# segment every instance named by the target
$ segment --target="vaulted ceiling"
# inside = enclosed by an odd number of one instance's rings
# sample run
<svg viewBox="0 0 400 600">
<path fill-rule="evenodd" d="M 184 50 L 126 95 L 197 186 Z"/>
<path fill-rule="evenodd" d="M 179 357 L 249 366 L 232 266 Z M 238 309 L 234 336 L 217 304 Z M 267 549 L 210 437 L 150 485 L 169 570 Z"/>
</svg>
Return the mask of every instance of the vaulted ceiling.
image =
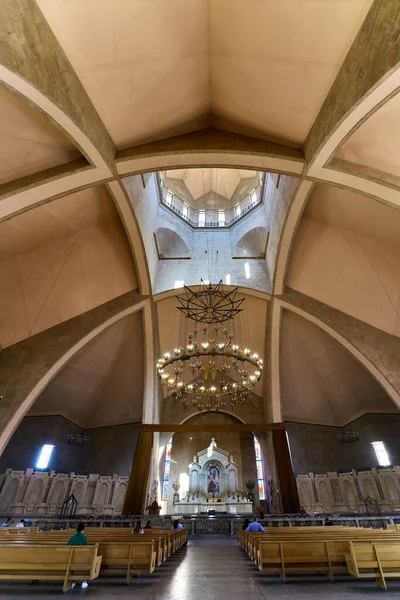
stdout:
<svg viewBox="0 0 400 600">
<path fill-rule="evenodd" d="M 39 0 L 39 5 L 94 104 L 118 149 L 201 128 L 210 124 L 209 117 L 213 116 L 215 125 L 247 134 L 279 138 L 298 145 L 303 143 L 373 0 L 344 1 L 326 0 L 322 3 L 308 0 L 271 0 L 265 3 L 254 0 L 194 0 L 189 3 L 176 0 L 89 2 L 54 0 Z"/>
<path fill-rule="evenodd" d="M 15 373 L 15 355 L 25 365 L 25 343 L 46 332 L 46 364 L 55 369 L 52 380 L 32 408 L 33 414 L 61 414 L 85 426 L 159 418 L 154 406 L 146 412 L 146 403 L 158 393 L 154 378 L 155 350 L 171 348 L 188 323 L 176 316 L 171 281 L 181 281 L 185 269 L 197 278 L 196 260 L 212 247 L 169 215 L 160 221 L 155 171 L 161 172 L 177 193 L 186 192 L 194 205 L 212 196 L 234 201 L 237 195 L 255 185 L 261 172 L 267 172 L 265 198 L 253 222 L 247 216 L 220 246 L 219 262 L 227 257 L 244 273 L 244 256 L 249 260 L 252 277 L 232 281 L 246 297 L 247 310 L 238 320 L 237 333 L 265 354 L 268 375 L 257 391 L 269 416 L 336 424 L 367 410 L 391 411 L 400 405 L 400 338 L 399 133 L 399 65 L 395 59 L 400 31 L 400 19 L 394 3 L 369 0 L 192 0 L 87 0 L 22 0 L 0 8 L 0 338 L 6 390 Z M 80 319 L 86 333 L 88 321 L 104 311 L 103 326 L 95 330 L 97 337 L 59 370 L 57 350 L 71 319 Z M 146 309 L 128 317 L 123 311 L 109 328 L 107 306 L 134 290 Z M 13 402 L 1 387 L 4 423 L 15 414 L 18 394 L 26 393 L 17 386 Z"/>
<path fill-rule="evenodd" d="M 241 200 L 244 196 L 252 191 L 259 184 L 259 176 L 257 172 L 249 170 L 229 169 L 178 169 L 174 170 L 169 170 L 161 174 L 164 182 L 168 189 L 177 194 L 190 206 L 200 208 L 203 199 L 203 207 L 218 206 L 219 199 L 230 200 L 232 204 Z"/>
</svg>

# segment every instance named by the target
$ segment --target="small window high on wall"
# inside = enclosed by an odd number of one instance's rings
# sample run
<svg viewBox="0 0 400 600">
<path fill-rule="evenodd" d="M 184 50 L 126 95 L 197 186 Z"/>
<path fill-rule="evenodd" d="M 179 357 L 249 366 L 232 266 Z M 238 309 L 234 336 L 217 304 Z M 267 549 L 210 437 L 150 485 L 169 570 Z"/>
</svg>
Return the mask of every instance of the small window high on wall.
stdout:
<svg viewBox="0 0 400 600">
<path fill-rule="evenodd" d="M 384 444 L 382 441 L 375 441 L 377 442 L 372 442 L 373 448 L 374 448 L 377 459 L 380 466 L 389 466 L 391 463 L 389 459 L 389 457 Z"/>
<path fill-rule="evenodd" d="M 173 195 L 169 190 L 166 195 L 166 203 L 169 207 L 170 206 L 172 205 Z"/>
<path fill-rule="evenodd" d="M 50 459 L 52 453 L 54 448 L 54 445 L 46 444 L 44 445 L 43 445 L 37 461 L 36 464 L 36 468 L 39 469 L 46 469 L 48 466 Z"/>
<path fill-rule="evenodd" d="M 261 451 L 260 445 L 256 437 L 254 435 L 254 443 L 256 462 L 257 478 L 259 498 L 261 500 L 265 500 L 264 477 L 262 460 Z"/>
<path fill-rule="evenodd" d="M 162 500 L 167 502 L 169 495 L 170 471 L 171 464 L 172 448 L 172 436 L 167 444 L 164 471 L 163 483 L 162 494 Z"/>
<path fill-rule="evenodd" d="M 198 215 L 198 223 L 199 227 L 204 227 L 205 225 L 206 215 L 205 210 L 199 210 Z"/>
</svg>

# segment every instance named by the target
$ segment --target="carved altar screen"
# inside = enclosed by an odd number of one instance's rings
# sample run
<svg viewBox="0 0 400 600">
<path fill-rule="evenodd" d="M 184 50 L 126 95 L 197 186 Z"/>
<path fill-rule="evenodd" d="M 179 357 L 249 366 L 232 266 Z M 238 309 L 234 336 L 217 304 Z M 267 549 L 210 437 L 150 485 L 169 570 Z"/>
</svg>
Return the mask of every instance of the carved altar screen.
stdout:
<svg viewBox="0 0 400 600">
<path fill-rule="evenodd" d="M 170 473 L 171 462 L 172 448 L 172 436 L 167 444 L 164 471 L 163 483 L 162 496 L 162 500 L 168 500 L 169 491 Z"/>
<path fill-rule="evenodd" d="M 264 478 L 261 451 L 260 445 L 256 437 L 254 435 L 254 443 L 256 462 L 257 476 L 258 484 L 259 500 L 265 500 Z"/>
</svg>

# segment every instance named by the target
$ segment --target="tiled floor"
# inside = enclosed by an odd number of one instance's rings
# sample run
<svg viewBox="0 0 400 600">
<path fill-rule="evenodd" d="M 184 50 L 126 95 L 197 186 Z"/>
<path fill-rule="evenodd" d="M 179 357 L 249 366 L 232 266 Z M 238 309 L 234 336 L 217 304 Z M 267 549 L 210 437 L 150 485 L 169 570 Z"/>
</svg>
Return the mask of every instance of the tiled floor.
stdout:
<svg viewBox="0 0 400 600">
<path fill-rule="evenodd" d="M 368 598 L 372 600 L 384 598 L 390 600 L 400 597 L 400 581 L 389 582 L 389 593 L 382 592 L 374 582 L 358 581 L 350 578 L 330 584 L 323 577 L 293 581 L 285 585 L 275 578 L 261 574 L 247 557 L 234 539 L 210 535 L 190 539 L 188 547 L 180 550 L 150 576 L 135 579 L 128 588 L 121 579 L 103 579 L 92 582 L 87 590 L 75 589 L 68 593 L 67 597 L 100 599 L 167 600 L 261 600 L 289 599 L 344 600 Z M 56 600 L 62 597 L 60 585 L 46 584 L 25 585 L 0 583 L 0 599 Z"/>
</svg>

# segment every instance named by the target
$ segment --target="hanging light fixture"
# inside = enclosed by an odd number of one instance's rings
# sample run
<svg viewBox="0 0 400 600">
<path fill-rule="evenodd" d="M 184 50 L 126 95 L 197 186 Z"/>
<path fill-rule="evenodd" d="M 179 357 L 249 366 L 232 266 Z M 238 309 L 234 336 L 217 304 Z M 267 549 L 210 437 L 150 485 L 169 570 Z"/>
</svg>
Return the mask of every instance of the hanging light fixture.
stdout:
<svg viewBox="0 0 400 600">
<path fill-rule="evenodd" d="M 195 321 L 209 324 L 216 323 L 221 323 L 231 319 L 243 310 L 240 307 L 244 301 L 244 298 L 240 299 L 236 298 L 238 291 L 237 287 L 226 293 L 221 279 L 217 285 L 207 284 L 201 278 L 200 290 L 196 291 L 187 286 L 184 286 L 185 294 L 176 296 L 180 304 L 177 308 L 187 317 Z"/>
<path fill-rule="evenodd" d="M 245 299 L 236 299 L 238 288 L 226 293 L 221 280 L 217 285 L 206 284 L 202 280 L 199 292 L 185 286 L 185 296 L 176 296 L 181 305 L 177 308 L 189 318 L 200 324 L 188 335 L 184 345 L 165 353 L 157 362 L 156 368 L 158 377 L 168 392 L 172 394 L 176 402 L 186 407 L 191 399 L 192 404 L 199 409 L 217 410 L 245 403 L 249 392 L 253 389 L 260 380 L 263 368 L 263 360 L 253 351 L 234 342 L 232 334 L 223 323 L 230 320 L 242 310 L 241 306 Z"/>
</svg>

